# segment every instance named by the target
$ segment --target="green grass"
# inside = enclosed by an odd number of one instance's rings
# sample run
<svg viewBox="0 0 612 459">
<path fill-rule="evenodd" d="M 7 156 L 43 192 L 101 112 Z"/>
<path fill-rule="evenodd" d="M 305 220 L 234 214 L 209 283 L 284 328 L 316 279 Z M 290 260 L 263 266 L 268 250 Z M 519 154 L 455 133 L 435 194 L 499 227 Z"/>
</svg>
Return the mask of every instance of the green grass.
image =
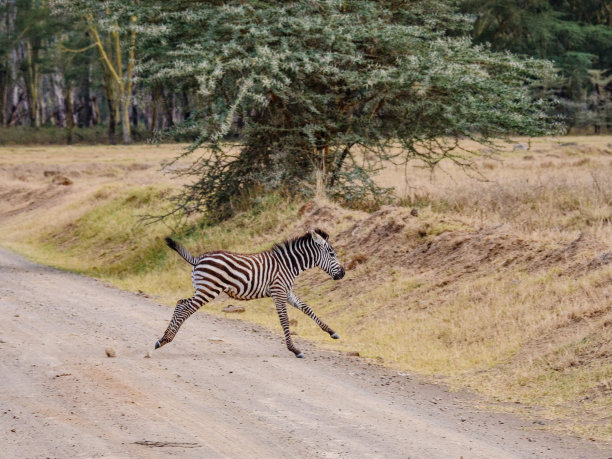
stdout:
<svg viewBox="0 0 612 459">
<path fill-rule="evenodd" d="M 171 189 L 166 186 L 148 185 L 135 187 L 124 186 L 104 187 L 82 200 L 67 206 L 64 213 L 79 215 L 72 220 L 49 225 L 32 225 L 30 221 L 9 225 L 5 234 L 8 246 L 25 254 L 36 261 L 60 268 L 104 279 L 122 288 L 147 291 L 168 304 L 173 304 L 177 298 L 187 296 L 191 289 L 188 265 L 165 246 L 164 237 L 172 236 L 188 247 L 194 254 L 212 250 L 257 251 L 269 248 L 271 244 L 268 234 L 275 233 L 281 239 L 289 236 L 291 216 L 297 209 L 295 204 L 275 195 L 268 195 L 248 212 L 239 213 L 234 219 L 218 224 L 207 223 L 205 219 L 194 220 L 183 226 L 176 220 L 148 224 L 141 217 L 162 212 Z"/>
</svg>

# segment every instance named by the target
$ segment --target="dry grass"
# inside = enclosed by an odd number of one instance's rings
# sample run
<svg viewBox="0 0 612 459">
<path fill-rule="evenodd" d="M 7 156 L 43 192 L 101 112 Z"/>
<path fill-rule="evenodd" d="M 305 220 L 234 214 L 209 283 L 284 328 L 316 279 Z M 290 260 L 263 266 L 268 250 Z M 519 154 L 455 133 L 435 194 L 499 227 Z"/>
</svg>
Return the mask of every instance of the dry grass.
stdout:
<svg viewBox="0 0 612 459">
<path fill-rule="evenodd" d="M 343 337 L 333 342 L 299 311 L 290 311 L 298 335 L 330 348 L 352 351 L 394 367 L 435 376 L 456 387 L 469 387 L 490 397 L 497 407 L 547 419 L 546 426 L 571 431 L 589 437 L 612 440 L 612 259 L 612 137 L 578 137 L 560 139 L 516 139 L 531 146 L 529 151 L 513 151 L 511 145 L 496 155 L 475 160 L 486 181 L 470 178 L 448 163 L 433 174 L 412 162 L 405 168 L 389 166 L 377 179 L 397 189 L 400 203 L 371 214 L 341 209 L 324 199 L 304 205 L 269 195 L 258 207 L 218 226 L 202 226 L 196 222 L 178 236 L 195 252 L 218 248 L 249 252 L 264 249 L 273 242 L 317 225 L 329 230 L 341 259 L 352 266 L 344 280 L 334 283 L 320 271 L 307 272 L 298 279 L 297 292 Z M 178 152 L 178 147 L 138 147 L 71 148 L 0 149 L 0 194 L 8 199 L 0 203 L 1 243 L 47 263 L 101 277 L 131 291 L 143 290 L 169 304 L 190 294 L 189 269 L 181 259 L 164 249 L 162 238 L 174 230 L 161 224 L 146 227 L 136 224 L 138 214 L 158 211 L 175 184 L 161 175 L 156 164 Z M 271 300 L 242 303 L 247 311 L 235 319 L 253 321 L 280 331 Z M 75 184 L 61 187 L 42 173 L 52 167 Z M 204 309 L 219 315 L 227 300 L 206 305 Z M 413 207 L 418 208 L 418 217 L 410 214 Z"/>
<path fill-rule="evenodd" d="M 512 151 L 512 145 L 501 144 L 499 152 L 490 157 L 483 157 L 474 161 L 474 171 L 462 172 L 458 166 L 451 163 L 442 163 L 441 167 L 431 172 L 416 161 L 403 166 L 390 166 L 378 176 L 379 182 L 388 186 L 394 186 L 402 204 L 423 207 L 430 206 L 433 211 L 443 214 L 456 214 L 463 218 L 470 217 L 476 222 L 484 224 L 505 223 L 524 233 L 559 231 L 603 230 L 610 233 L 610 222 L 612 195 L 612 144 L 610 137 L 566 137 L 561 140 L 545 139 L 515 139 L 524 145 L 531 144 L 529 151 Z M 474 144 L 469 149 L 479 150 Z"/>
</svg>

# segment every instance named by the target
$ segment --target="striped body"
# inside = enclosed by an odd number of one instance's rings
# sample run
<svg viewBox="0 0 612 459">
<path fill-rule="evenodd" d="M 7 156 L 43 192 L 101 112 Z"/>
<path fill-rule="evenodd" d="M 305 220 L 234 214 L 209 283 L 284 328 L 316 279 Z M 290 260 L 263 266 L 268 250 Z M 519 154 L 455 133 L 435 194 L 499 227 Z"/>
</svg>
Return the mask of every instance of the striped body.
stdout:
<svg viewBox="0 0 612 459">
<path fill-rule="evenodd" d="M 194 266 L 192 273 L 192 279 L 195 290 L 203 295 L 210 294 L 212 299 L 222 291 L 234 299 L 245 300 L 269 297 L 269 286 L 272 280 L 273 273 L 277 268 L 276 258 L 266 252 L 257 254 L 247 255 L 228 252 L 212 252 L 201 255 L 198 260 L 198 264 Z"/>
<path fill-rule="evenodd" d="M 283 328 L 287 348 L 300 358 L 303 354 L 294 347 L 291 340 L 286 309 L 287 302 L 306 313 L 326 332 L 334 338 L 339 336 L 317 317 L 310 307 L 301 301 L 292 291 L 295 278 L 303 271 L 318 266 L 335 279 L 344 277 L 344 271 L 327 239 L 327 234 L 320 230 L 316 230 L 299 237 L 276 245 L 270 250 L 255 254 L 239 254 L 222 251 L 209 252 L 195 258 L 183 247 L 167 238 L 168 245 L 175 250 L 187 261 L 193 265 L 192 277 L 195 293 L 192 298 L 179 300 L 170 323 L 164 335 L 156 344 L 157 348 L 172 341 L 184 321 L 204 304 L 210 301 L 223 292 L 238 300 L 247 300 L 272 296 Z"/>
</svg>

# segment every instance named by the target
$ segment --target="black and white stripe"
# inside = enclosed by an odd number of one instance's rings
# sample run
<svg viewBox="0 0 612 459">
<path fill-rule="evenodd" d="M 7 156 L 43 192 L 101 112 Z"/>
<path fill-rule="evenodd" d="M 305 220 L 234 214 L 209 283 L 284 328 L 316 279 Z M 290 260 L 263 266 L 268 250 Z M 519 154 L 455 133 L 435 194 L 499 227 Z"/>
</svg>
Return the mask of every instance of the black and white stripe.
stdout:
<svg viewBox="0 0 612 459">
<path fill-rule="evenodd" d="M 223 251 L 209 252 L 195 258 L 182 246 L 169 238 L 166 239 L 168 246 L 176 251 L 188 262 L 193 265 L 192 277 L 195 293 L 192 298 L 179 300 L 177 304 L 171 321 L 163 336 L 155 345 L 156 349 L 172 341 L 184 321 L 204 304 L 210 301 L 223 292 L 236 299 L 245 300 L 267 297 L 272 297 L 283 329 L 287 348 L 300 358 L 304 355 L 292 344 L 286 307 L 287 302 L 305 313 L 333 338 L 337 339 L 338 335 L 316 316 L 313 310 L 296 296 L 292 290 L 295 278 L 303 271 L 315 267 L 319 267 L 336 280 L 343 278 L 345 272 L 328 240 L 328 236 L 324 231 L 316 229 L 299 237 L 277 244 L 270 250 L 255 254 L 240 254 Z"/>
</svg>

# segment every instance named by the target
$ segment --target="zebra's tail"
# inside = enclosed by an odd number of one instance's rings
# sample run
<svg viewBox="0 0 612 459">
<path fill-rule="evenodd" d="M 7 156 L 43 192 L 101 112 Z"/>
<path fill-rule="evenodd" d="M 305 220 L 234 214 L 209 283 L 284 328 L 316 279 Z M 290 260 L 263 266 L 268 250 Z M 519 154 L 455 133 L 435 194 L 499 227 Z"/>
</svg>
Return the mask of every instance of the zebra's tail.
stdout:
<svg viewBox="0 0 612 459">
<path fill-rule="evenodd" d="M 168 246 L 172 249 L 176 251 L 189 263 L 195 266 L 198 262 L 196 258 L 191 255 L 185 248 L 170 238 L 166 236 L 165 240 Z"/>
</svg>

